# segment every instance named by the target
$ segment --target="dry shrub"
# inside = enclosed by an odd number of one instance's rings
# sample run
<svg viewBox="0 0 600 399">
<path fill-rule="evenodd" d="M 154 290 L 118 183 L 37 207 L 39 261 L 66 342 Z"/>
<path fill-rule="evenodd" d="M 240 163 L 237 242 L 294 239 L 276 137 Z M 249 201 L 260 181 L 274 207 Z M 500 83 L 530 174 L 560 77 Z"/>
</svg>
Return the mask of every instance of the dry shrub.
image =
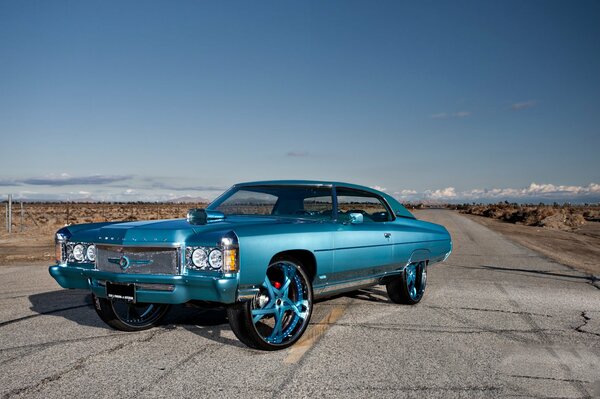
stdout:
<svg viewBox="0 0 600 399">
<path fill-rule="evenodd" d="M 600 221 L 600 206 L 570 206 L 566 205 L 562 206 L 556 205 L 523 205 L 504 203 L 497 204 L 482 204 L 464 205 L 457 207 L 462 213 L 477 215 L 496 219 L 511 223 L 555 229 L 564 230 L 571 230 L 579 228 L 588 221 Z"/>
</svg>

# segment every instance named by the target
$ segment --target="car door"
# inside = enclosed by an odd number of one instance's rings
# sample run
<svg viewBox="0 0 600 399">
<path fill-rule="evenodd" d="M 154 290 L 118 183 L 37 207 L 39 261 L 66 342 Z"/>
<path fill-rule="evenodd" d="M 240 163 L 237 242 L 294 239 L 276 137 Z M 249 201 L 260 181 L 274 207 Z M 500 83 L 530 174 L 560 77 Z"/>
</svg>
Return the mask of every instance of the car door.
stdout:
<svg viewBox="0 0 600 399">
<path fill-rule="evenodd" d="M 381 274 L 390 268 L 393 262 L 393 239 L 391 235 L 391 221 L 393 217 L 382 199 L 373 193 L 342 187 L 337 187 L 337 227 L 334 233 L 334 272 L 329 284 L 338 284 L 354 280 L 365 280 Z M 362 215 L 362 222 L 350 222 L 350 213 Z"/>
</svg>

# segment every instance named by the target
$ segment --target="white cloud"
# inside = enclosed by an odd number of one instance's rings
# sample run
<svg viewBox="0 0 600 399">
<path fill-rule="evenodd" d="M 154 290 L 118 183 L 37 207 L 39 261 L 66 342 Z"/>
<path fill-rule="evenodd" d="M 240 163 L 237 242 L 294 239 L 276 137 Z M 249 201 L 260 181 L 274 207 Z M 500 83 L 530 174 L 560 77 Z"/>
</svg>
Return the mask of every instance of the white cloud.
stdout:
<svg viewBox="0 0 600 399">
<path fill-rule="evenodd" d="M 428 198 L 436 200 L 441 199 L 451 199 L 457 197 L 457 194 L 454 187 L 449 187 L 445 188 L 436 190 L 428 190 L 424 192 L 425 197 Z"/>
<path fill-rule="evenodd" d="M 386 192 L 387 190 L 387 188 L 379 186 L 380 185 L 376 185 L 374 186 L 369 187 L 371 188 L 382 192 Z"/>
<path fill-rule="evenodd" d="M 458 111 L 460 112 L 451 113 L 443 112 L 430 115 L 431 120 L 432 119 L 438 119 L 457 118 L 463 118 L 467 117 L 471 115 L 471 111 Z"/>
<path fill-rule="evenodd" d="M 537 105 L 537 101 L 533 100 L 529 100 L 529 101 L 515 103 L 511 105 L 511 109 L 516 111 L 521 110 L 522 110 L 533 107 Z"/>
<path fill-rule="evenodd" d="M 290 151 L 286 153 L 286 156 L 291 157 L 305 157 L 309 156 L 309 152 L 307 151 Z"/>
<path fill-rule="evenodd" d="M 430 118 L 433 119 L 443 119 L 448 117 L 448 114 L 446 112 L 443 112 L 439 113 L 430 115 Z"/>
<path fill-rule="evenodd" d="M 416 190 L 405 189 L 403 190 L 394 192 L 394 195 L 401 195 L 403 196 L 414 195 L 418 193 Z"/>
<path fill-rule="evenodd" d="M 420 201 L 424 200 L 441 201 L 501 201 L 508 200 L 521 202 L 556 201 L 582 201 L 596 202 L 600 201 L 600 184 L 595 183 L 591 183 L 586 186 L 558 185 L 550 184 L 539 184 L 535 182 L 526 187 L 520 188 L 478 188 L 462 191 L 458 191 L 453 187 L 418 192 L 414 190 L 403 190 L 393 192 L 394 196 L 400 200 L 409 201 Z"/>
</svg>

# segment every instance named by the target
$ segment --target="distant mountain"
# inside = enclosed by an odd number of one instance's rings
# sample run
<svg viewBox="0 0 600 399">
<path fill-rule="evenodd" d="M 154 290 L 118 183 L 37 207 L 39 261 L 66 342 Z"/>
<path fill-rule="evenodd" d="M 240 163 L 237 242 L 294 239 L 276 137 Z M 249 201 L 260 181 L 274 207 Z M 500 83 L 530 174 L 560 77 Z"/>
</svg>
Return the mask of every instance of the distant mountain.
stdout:
<svg viewBox="0 0 600 399">
<path fill-rule="evenodd" d="M 184 197 L 180 197 L 168 200 L 167 203 L 178 203 L 176 204 L 183 203 L 208 203 L 211 201 L 203 197 L 182 196 Z"/>
</svg>

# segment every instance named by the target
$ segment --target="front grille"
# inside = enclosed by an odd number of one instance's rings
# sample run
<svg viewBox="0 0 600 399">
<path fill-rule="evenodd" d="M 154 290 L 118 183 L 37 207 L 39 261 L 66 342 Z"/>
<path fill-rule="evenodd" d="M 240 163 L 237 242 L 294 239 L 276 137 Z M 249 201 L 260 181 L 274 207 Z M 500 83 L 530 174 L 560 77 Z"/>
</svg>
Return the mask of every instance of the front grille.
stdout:
<svg viewBox="0 0 600 399">
<path fill-rule="evenodd" d="M 118 273 L 133 274 L 151 274 L 174 275 L 179 273 L 180 269 L 180 252 L 178 248 L 152 247 L 137 247 L 97 245 L 96 270 Z"/>
</svg>

